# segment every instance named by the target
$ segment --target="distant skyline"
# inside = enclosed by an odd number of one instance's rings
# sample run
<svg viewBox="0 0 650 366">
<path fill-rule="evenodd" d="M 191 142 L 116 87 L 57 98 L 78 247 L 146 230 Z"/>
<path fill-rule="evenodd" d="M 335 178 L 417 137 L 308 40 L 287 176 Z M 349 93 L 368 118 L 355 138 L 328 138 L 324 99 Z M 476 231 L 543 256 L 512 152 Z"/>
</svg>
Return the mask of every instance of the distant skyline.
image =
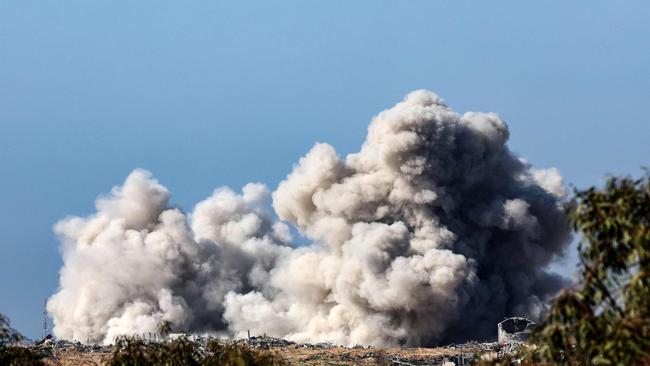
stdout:
<svg viewBox="0 0 650 366">
<path fill-rule="evenodd" d="M 510 126 L 510 148 L 538 168 L 558 167 L 567 184 L 582 188 L 601 184 L 606 174 L 638 174 L 650 155 L 650 121 L 647 116 L 650 93 L 650 4 L 644 1 L 514 2 L 487 3 L 412 1 L 407 2 L 363 1 L 353 3 L 288 1 L 279 3 L 142 1 L 135 3 L 108 1 L 27 2 L 10 0 L 0 3 L 0 164 L 3 172 L 0 194 L 4 207 L 0 214 L 0 311 L 11 318 L 13 326 L 30 338 L 40 337 L 42 302 L 56 290 L 61 259 L 51 225 L 68 215 L 86 215 L 92 212 L 95 198 L 121 183 L 133 168 L 149 169 L 172 193 L 172 203 L 186 210 L 224 184 L 238 191 L 247 182 L 263 182 L 273 190 L 315 142 L 327 142 L 343 154 L 359 151 L 372 116 L 402 99 L 410 91 L 423 88 L 436 92 L 457 111 L 497 112 Z M 571 273 L 570 260 L 557 266 L 562 273 Z"/>
</svg>

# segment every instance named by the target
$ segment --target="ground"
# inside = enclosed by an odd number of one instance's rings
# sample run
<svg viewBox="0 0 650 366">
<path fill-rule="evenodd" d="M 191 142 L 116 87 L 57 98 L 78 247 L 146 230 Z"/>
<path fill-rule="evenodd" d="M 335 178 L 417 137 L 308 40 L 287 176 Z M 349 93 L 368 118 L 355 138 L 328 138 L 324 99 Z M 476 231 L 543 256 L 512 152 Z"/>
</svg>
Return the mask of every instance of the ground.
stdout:
<svg viewBox="0 0 650 366">
<path fill-rule="evenodd" d="M 461 345 L 433 348 L 408 348 L 342 347 L 334 346 L 327 344 L 295 344 L 283 341 L 275 342 L 265 342 L 261 337 L 256 341 L 239 341 L 253 348 L 266 350 L 277 354 L 287 361 L 288 365 L 314 365 L 332 366 L 341 365 L 441 365 L 446 363 L 450 365 L 467 365 L 477 352 L 497 351 L 497 345 L 490 343 L 472 343 Z M 93 347 L 78 344 L 68 343 L 64 346 L 54 346 L 46 350 L 50 354 L 46 361 L 47 365 L 67 366 L 78 365 L 103 365 L 111 357 L 112 347 Z"/>
<path fill-rule="evenodd" d="M 477 353 L 492 353 L 496 355 L 500 347 L 494 343 L 472 343 L 434 348 L 381 348 L 357 346 L 352 348 L 336 346 L 327 343 L 315 344 L 298 344 L 274 338 L 253 337 L 249 340 L 242 340 L 234 342 L 253 348 L 275 353 L 283 358 L 290 365 L 332 366 L 355 365 L 402 365 L 406 366 L 423 365 L 468 365 Z M 66 342 L 57 342 L 39 347 L 49 354 L 45 364 L 54 366 L 93 365 L 104 365 L 111 355 L 113 347 L 107 346 L 90 346 Z"/>
</svg>

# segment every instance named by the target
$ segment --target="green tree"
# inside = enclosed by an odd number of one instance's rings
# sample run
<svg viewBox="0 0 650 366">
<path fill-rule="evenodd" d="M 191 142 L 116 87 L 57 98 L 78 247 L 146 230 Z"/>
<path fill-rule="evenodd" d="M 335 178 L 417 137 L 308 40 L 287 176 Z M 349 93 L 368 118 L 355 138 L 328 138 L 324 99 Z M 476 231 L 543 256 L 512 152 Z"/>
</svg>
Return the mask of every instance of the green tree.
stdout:
<svg viewBox="0 0 650 366">
<path fill-rule="evenodd" d="M 577 285 L 562 292 L 556 299 L 547 318 L 533 338 L 538 347 L 534 358 L 545 364 L 582 365 L 650 365 L 650 179 L 647 174 L 641 179 L 611 177 L 602 189 L 593 188 L 575 192 L 575 201 L 569 216 L 573 227 L 582 237 L 579 247 L 580 264 Z"/>
</svg>

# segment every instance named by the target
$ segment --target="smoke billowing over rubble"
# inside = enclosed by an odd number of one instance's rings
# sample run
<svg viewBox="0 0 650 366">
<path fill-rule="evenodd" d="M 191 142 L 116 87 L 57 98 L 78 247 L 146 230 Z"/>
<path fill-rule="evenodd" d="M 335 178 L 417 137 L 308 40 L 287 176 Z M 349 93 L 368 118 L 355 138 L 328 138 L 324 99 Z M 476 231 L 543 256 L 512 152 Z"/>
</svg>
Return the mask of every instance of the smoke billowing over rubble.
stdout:
<svg viewBox="0 0 650 366">
<path fill-rule="evenodd" d="M 56 336 L 67 339 L 108 343 L 119 335 L 155 332 L 162 321 L 170 321 L 176 331 L 205 332 L 242 336 L 248 331 L 303 342 L 331 341 L 338 344 L 409 345 L 428 345 L 494 337 L 496 324 L 505 316 L 520 315 L 535 319 L 544 311 L 545 303 L 563 284 L 563 280 L 544 269 L 566 246 L 569 236 L 562 209 L 565 188 L 556 169 L 536 170 L 508 150 L 509 127 L 495 114 L 470 112 L 459 116 L 435 94 L 418 90 L 373 119 L 360 152 L 341 158 L 329 144 L 317 143 L 272 194 L 262 183 L 247 184 L 240 193 L 221 187 L 187 214 L 167 204 L 171 193 L 144 170 L 134 170 L 119 187 L 97 200 L 95 215 L 65 218 L 54 226 L 61 240 L 63 257 L 59 290 L 48 302 Z M 308 245 L 294 246 L 288 224 L 293 225 L 312 242 Z"/>
</svg>

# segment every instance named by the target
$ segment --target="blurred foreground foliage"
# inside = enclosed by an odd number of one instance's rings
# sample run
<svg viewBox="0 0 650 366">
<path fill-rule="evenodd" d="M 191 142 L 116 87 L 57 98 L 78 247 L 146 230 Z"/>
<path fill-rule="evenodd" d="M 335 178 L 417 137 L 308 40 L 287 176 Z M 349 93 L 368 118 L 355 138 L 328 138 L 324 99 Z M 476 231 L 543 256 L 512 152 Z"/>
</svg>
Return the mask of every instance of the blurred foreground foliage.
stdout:
<svg viewBox="0 0 650 366">
<path fill-rule="evenodd" d="M 280 357 L 269 351 L 258 351 L 242 345 L 223 344 L 216 340 L 209 340 L 204 350 L 196 343 L 184 338 L 162 343 L 146 343 L 140 340 L 131 338 L 122 338 L 117 342 L 115 350 L 108 363 L 109 366 L 124 366 L 128 365 L 139 366 L 170 366 L 175 365 L 208 366 L 216 365 L 231 366 L 275 366 L 286 365 Z"/>
<path fill-rule="evenodd" d="M 22 335 L 13 329 L 10 325 L 9 319 L 1 313 L 0 316 L 0 365 L 16 366 L 20 365 L 24 365 L 28 366 L 33 365 L 44 365 L 41 361 L 43 356 L 28 348 L 16 346 L 16 343 L 24 339 Z"/>
<path fill-rule="evenodd" d="M 602 189 L 592 188 L 582 191 L 576 191 L 573 204 L 568 215 L 574 230 L 583 237 L 579 245 L 579 264 L 577 285 L 562 291 L 551 306 L 548 316 L 531 338 L 534 345 L 515 357 L 522 364 L 586 366 L 591 365 L 650 365 L 650 178 L 647 172 L 644 178 L 610 177 Z M 499 361 L 504 365 L 511 364 L 514 359 Z"/>
</svg>

